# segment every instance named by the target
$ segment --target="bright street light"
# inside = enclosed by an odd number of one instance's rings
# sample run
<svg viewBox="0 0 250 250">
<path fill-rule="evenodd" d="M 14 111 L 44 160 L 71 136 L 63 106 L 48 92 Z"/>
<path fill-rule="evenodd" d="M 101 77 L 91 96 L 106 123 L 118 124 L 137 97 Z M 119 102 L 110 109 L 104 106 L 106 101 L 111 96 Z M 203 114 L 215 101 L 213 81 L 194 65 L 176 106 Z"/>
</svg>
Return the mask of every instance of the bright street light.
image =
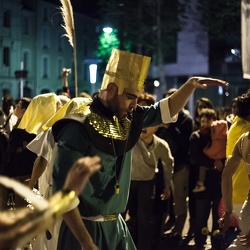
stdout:
<svg viewBox="0 0 250 250">
<path fill-rule="evenodd" d="M 104 32 L 109 34 L 112 33 L 113 29 L 110 27 L 104 27 L 103 29 L 103 33 Z"/>
<path fill-rule="evenodd" d="M 89 66 L 90 78 L 90 82 L 91 84 L 95 84 L 96 82 L 97 68 L 97 64 L 90 64 Z"/>
<path fill-rule="evenodd" d="M 159 87 L 160 85 L 160 83 L 157 79 L 156 81 L 155 79 L 154 84 L 155 87 Z"/>
</svg>

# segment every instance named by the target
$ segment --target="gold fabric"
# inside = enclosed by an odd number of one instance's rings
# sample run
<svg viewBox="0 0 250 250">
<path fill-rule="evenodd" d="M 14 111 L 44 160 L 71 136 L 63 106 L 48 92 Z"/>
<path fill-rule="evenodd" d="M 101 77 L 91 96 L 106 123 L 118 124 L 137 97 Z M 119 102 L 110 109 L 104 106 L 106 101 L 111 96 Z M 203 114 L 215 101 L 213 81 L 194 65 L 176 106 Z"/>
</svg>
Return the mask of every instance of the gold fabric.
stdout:
<svg viewBox="0 0 250 250">
<path fill-rule="evenodd" d="M 116 84 L 118 88 L 118 93 L 120 96 L 123 92 L 124 88 L 134 89 L 139 90 L 144 90 L 144 83 L 147 76 L 151 58 L 146 56 L 141 55 L 115 49 L 113 49 L 108 63 L 106 69 L 103 79 L 101 89 L 102 90 L 106 89 L 108 84 L 112 82 Z"/>
<path fill-rule="evenodd" d="M 24 114 L 18 127 L 18 128 L 23 129 L 25 129 L 28 133 L 37 134 L 42 131 L 42 126 L 47 122 L 49 118 L 56 113 L 57 109 L 57 105 L 60 100 L 56 94 L 54 93 L 45 93 L 47 94 L 43 94 L 35 96 L 32 100 Z"/>
<path fill-rule="evenodd" d="M 89 122 L 96 131 L 105 137 L 110 138 L 121 140 L 126 140 L 128 137 L 130 129 L 131 122 L 130 120 L 126 118 L 119 122 L 116 116 L 113 117 L 113 121 L 108 120 L 101 116 L 95 113 L 91 112 L 88 116 Z"/>
<path fill-rule="evenodd" d="M 46 130 L 51 127 L 52 127 L 54 123 L 61 119 L 65 116 L 71 114 L 78 114 L 87 115 L 89 112 L 89 105 L 92 101 L 92 99 L 90 98 L 77 97 L 72 99 L 61 108 L 55 115 L 51 117 L 43 127 L 44 130 Z"/>
<path fill-rule="evenodd" d="M 59 192 L 58 192 L 51 197 L 49 201 L 49 205 L 54 211 L 54 212 L 56 215 L 58 217 L 64 213 L 68 208 L 75 197 L 75 191 L 71 191 L 65 192 L 61 191 Z"/>
</svg>

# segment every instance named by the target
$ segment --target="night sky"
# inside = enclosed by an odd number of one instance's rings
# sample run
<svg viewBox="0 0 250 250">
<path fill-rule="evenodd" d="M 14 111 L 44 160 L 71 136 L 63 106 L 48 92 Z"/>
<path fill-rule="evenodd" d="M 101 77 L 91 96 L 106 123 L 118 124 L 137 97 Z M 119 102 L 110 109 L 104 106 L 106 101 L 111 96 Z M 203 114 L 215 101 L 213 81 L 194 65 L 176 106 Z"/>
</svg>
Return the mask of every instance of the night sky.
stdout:
<svg viewBox="0 0 250 250">
<path fill-rule="evenodd" d="M 98 4 L 98 0 L 71 0 L 71 2 L 73 9 L 74 12 L 80 12 L 86 15 L 96 18 L 98 18 L 98 10 L 97 12 Z M 61 5 L 60 0 L 55 0 L 55 1 L 59 6 Z"/>
</svg>

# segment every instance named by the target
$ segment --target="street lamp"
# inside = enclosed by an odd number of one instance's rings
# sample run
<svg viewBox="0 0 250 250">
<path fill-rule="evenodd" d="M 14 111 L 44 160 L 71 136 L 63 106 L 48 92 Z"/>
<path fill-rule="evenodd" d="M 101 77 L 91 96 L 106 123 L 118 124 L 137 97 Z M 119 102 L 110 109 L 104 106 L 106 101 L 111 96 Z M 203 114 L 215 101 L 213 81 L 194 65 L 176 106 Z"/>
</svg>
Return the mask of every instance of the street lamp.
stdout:
<svg viewBox="0 0 250 250">
<path fill-rule="evenodd" d="M 18 79 L 20 79 L 20 98 L 24 97 L 23 96 L 23 89 L 24 79 L 27 78 L 28 71 L 26 70 L 24 70 L 24 65 L 23 61 L 21 61 L 21 65 L 20 70 L 16 70 L 15 73 L 15 77 Z"/>
<path fill-rule="evenodd" d="M 104 27 L 103 30 L 104 33 L 111 34 L 113 30 L 111 27 Z"/>
<path fill-rule="evenodd" d="M 91 92 L 94 93 L 95 91 L 95 85 L 97 77 L 97 64 L 90 64 L 89 66 L 90 78 L 91 88 Z"/>
</svg>

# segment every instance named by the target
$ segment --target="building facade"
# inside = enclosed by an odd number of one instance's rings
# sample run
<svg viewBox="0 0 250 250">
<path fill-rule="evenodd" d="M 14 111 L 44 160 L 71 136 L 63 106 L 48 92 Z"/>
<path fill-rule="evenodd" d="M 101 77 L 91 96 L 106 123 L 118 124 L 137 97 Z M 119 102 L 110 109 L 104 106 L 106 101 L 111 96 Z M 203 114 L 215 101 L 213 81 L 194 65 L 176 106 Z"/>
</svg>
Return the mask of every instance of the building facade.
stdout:
<svg viewBox="0 0 250 250">
<path fill-rule="evenodd" d="M 62 83 L 61 74 L 62 68 L 72 68 L 68 80 L 72 97 L 75 97 L 74 76 L 74 70 L 73 49 L 68 40 L 62 27 L 63 22 L 59 7 L 51 1 L 37 0 L 0 0 L 0 59 L 0 98 L 5 94 L 11 94 L 16 100 L 23 96 L 33 97 L 38 94 L 49 92 L 59 93 L 62 88 Z M 95 56 L 99 33 L 99 21 L 81 14 L 74 10 L 74 16 L 76 35 L 77 63 L 78 93 L 83 91 L 90 92 L 92 88 L 90 83 L 89 68 L 89 64 L 98 62 Z"/>
</svg>

